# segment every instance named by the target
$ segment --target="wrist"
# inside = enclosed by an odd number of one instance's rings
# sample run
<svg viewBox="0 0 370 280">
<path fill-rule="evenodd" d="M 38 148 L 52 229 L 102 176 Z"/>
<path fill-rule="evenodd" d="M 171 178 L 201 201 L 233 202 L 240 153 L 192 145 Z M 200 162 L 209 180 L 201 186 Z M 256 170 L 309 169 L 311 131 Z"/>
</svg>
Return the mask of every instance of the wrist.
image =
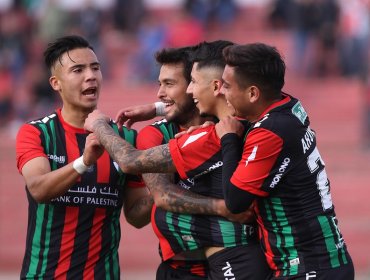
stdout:
<svg viewBox="0 0 370 280">
<path fill-rule="evenodd" d="M 85 164 L 83 160 L 83 156 L 80 157 L 75 160 L 74 159 L 73 166 L 74 170 L 81 175 L 87 171 L 90 166 L 86 165 Z"/>
<path fill-rule="evenodd" d="M 227 218 L 228 213 L 225 203 L 226 202 L 222 199 L 217 199 L 216 202 L 217 215 L 222 216 L 222 217 Z"/>
<path fill-rule="evenodd" d="M 165 116 L 165 104 L 162 102 L 156 102 L 154 103 L 156 112 L 156 116 Z"/>
</svg>

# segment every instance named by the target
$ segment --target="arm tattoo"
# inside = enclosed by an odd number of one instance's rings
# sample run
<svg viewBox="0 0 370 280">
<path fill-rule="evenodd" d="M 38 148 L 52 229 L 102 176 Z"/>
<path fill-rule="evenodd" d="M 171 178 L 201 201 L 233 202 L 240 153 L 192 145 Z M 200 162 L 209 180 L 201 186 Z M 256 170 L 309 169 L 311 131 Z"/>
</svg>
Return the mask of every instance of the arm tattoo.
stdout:
<svg viewBox="0 0 370 280">
<path fill-rule="evenodd" d="M 218 215 L 215 198 L 207 197 L 194 193 L 179 186 L 173 183 L 173 174 L 148 174 L 143 174 L 143 178 L 147 186 L 155 198 L 156 205 L 168 211 L 189 214 L 195 214 Z"/>
<path fill-rule="evenodd" d="M 176 172 L 176 169 L 173 163 L 168 144 L 159 146 L 146 150 L 137 150 L 129 143 L 116 134 L 112 128 L 103 120 L 97 120 L 94 124 L 94 132 L 102 145 L 103 145 L 110 155 L 119 165 L 124 172 L 136 174 L 153 172 L 156 173 L 161 173 Z"/>
</svg>

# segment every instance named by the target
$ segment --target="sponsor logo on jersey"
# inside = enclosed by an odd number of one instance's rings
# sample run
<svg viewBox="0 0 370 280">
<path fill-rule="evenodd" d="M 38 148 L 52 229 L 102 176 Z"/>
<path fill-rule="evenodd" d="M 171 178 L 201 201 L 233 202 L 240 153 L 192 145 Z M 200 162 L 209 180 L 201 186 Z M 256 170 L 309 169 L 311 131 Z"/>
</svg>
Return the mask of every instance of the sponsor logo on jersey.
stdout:
<svg viewBox="0 0 370 280">
<path fill-rule="evenodd" d="M 296 266 L 300 264 L 300 262 L 299 258 L 294 258 L 296 259 L 293 259 L 289 261 L 291 267 L 292 266 Z"/>
<path fill-rule="evenodd" d="M 189 178 L 186 180 L 179 180 L 177 184 L 183 188 L 186 189 L 190 190 L 188 189 L 191 189 L 194 185 L 194 180 L 193 178 Z"/>
<path fill-rule="evenodd" d="M 181 148 L 183 148 L 188 145 L 197 140 L 206 134 L 208 133 L 205 131 L 194 135 L 191 135 L 185 142 Z"/>
<path fill-rule="evenodd" d="M 272 188 L 274 188 L 280 181 L 290 162 L 290 158 L 285 158 L 282 163 L 280 167 L 279 168 L 278 172 L 274 177 L 269 187 Z"/>
<path fill-rule="evenodd" d="M 206 170 L 200 173 L 193 177 L 195 178 L 208 173 L 216 169 L 217 168 L 221 167 L 223 166 L 223 162 L 221 161 L 219 161 L 217 162 L 211 166 Z"/>
<path fill-rule="evenodd" d="M 183 241 L 190 242 L 194 242 L 194 240 L 193 236 L 189 235 L 182 235 L 182 237 Z"/>
<path fill-rule="evenodd" d="M 61 164 L 65 163 L 66 159 L 66 157 L 65 156 L 61 156 L 53 155 L 48 154 L 48 156 L 47 154 L 48 158 L 58 163 L 62 163 Z"/>
<path fill-rule="evenodd" d="M 292 112 L 299 120 L 303 125 L 307 117 L 307 114 L 301 103 L 298 101 L 292 108 Z"/>
</svg>

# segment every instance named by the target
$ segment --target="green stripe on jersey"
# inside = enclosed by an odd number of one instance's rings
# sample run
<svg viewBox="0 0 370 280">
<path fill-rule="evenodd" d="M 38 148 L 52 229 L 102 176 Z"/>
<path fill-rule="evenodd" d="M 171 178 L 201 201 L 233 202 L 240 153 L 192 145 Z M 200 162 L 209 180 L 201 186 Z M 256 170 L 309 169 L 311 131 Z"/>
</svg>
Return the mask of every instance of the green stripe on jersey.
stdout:
<svg viewBox="0 0 370 280">
<path fill-rule="evenodd" d="M 298 253 L 295 247 L 294 239 L 292 233 L 292 229 L 285 214 L 281 199 L 279 198 L 270 198 L 271 204 L 265 202 L 266 211 L 268 218 L 274 229 L 276 241 L 276 247 L 279 251 L 282 257 L 281 259 L 284 263 L 282 268 L 285 272 L 284 271 L 284 276 L 291 275 L 296 275 L 298 272 L 298 265 L 290 266 L 289 260 L 290 261 L 298 258 Z M 283 243 L 284 245 L 287 251 L 287 255 L 281 248 Z"/>
<path fill-rule="evenodd" d="M 41 267 L 41 275 L 45 273 L 47 264 L 47 257 L 49 250 L 52 219 L 54 211 L 54 207 L 52 205 L 38 204 L 36 212 L 36 221 L 35 230 L 32 242 L 31 250 L 30 263 L 27 274 L 27 279 L 28 277 L 32 278 L 36 276 L 37 268 L 40 260 L 42 262 Z M 48 222 L 45 229 L 45 241 L 43 245 L 45 249 L 44 250 L 42 258 L 41 259 L 40 252 L 42 244 L 41 239 L 43 232 L 42 233 L 45 212 L 47 212 L 48 218 Z"/>
<path fill-rule="evenodd" d="M 219 231 L 221 232 L 224 245 L 224 247 L 231 247 L 235 246 L 236 242 L 235 235 L 235 230 L 232 222 L 227 221 L 223 220 L 218 220 L 219 225 L 221 230 Z"/>
<path fill-rule="evenodd" d="M 174 227 L 173 224 L 173 213 L 169 212 L 166 212 L 166 222 L 170 231 L 171 231 L 178 242 L 178 243 L 181 247 L 183 251 L 186 251 L 186 249 L 183 243 L 181 236 L 176 232 Z"/>
<path fill-rule="evenodd" d="M 180 231 L 182 235 L 182 239 L 187 245 L 190 251 L 191 250 L 198 249 L 198 246 L 191 232 L 191 224 L 192 219 L 193 219 L 191 215 L 183 214 L 179 214 L 178 217 L 179 222 L 178 225 L 180 229 Z"/>
<path fill-rule="evenodd" d="M 117 251 L 120 240 L 120 225 L 119 221 L 120 215 L 120 210 L 114 210 L 113 214 L 112 215 L 112 221 L 110 229 L 111 229 L 111 251 Z M 112 255 L 113 273 L 113 279 L 119 279 L 119 263 L 118 256 L 119 255 L 116 254 Z M 107 255 L 105 259 L 105 275 L 106 275 L 105 279 L 107 280 L 111 279 L 110 268 L 111 270 L 110 265 L 111 261 L 109 257 L 111 255 Z"/>
<path fill-rule="evenodd" d="M 318 216 L 318 220 L 320 224 L 325 241 L 326 247 L 330 257 L 330 261 L 333 268 L 340 266 L 340 261 L 339 257 L 341 257 L 346 265 L 348 263 L 343 246 L 344 242 L 340 235 L 339 230 L 335 222 L 335 217 L 325 216 Z"/>
</svg>

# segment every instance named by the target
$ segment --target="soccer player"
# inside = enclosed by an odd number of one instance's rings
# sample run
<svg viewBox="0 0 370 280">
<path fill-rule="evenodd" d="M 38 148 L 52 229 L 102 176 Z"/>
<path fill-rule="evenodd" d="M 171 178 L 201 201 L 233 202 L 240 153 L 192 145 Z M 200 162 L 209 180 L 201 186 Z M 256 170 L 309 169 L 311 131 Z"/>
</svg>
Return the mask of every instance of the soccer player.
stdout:
<svg viewBox="0 0 370 280">
<path fill-rule="evenodd" d="M 118 255 L 118 249 L 120 238 L 120 215 L 123 204 L 127 221 L 140 228 L 149 222 L 149 213 L 152 203 L 152 198 L 141 181 L 122 172 L 117 165 L 97 142 L 96 138 L 83 129 L 85 117 L 97 107 L 102 79 L 100 64 L 92 48 L 84 38 L 77 36 L 64 36 L 49 44 L 44 53 L 45 61 L 51 73 L 49 80 L 51 86 L 61 97 L 63 106 L 51 114 L 25 124 L 19 130 L 16 143 L 17 166 L 25 181 L 29 206 L 26 248 L 20 279 L 120 279 L 120 271 Z M 121 137 L 135 145 L 136 131 L 124 128 L 120 129 L 110 121 L 109 126 Z"/>
<path fill-rule="evenodd" d="M 200 245 L 204 244 L 205 250 L 209 263 L 209 279 L 225 279 L 225 277 L 236 277 L 236 279 L 265 279 L 270 273 L 270 272 L 259 245 L 253 238 L 255 228 L 251 225 L 242 230 L 247 232 L 245 237 L 240 232 L 240 224 L 233 224 L 225 220 L 218 217 L 200 216 L 202 217 L 192 217 L 190 229 L 194 229 L 195 234 L 193 239 Z M 222 57 L 222 50 L 225 46 L 222 41 L 210 42 L 201 43 L 195 54 L 195 61 L 192 72 L 192 80 L 189 86 L 188 90 L 192 91 L 194 97 L 199 97 L 196 102 L 199 109 L 202 115 L 207 115 L 221 117 L 231 114 L 224 97 L 220 92 L 222 84 L 221 77 L 225 64 Z M 212 161 L 218 159 L 218 163 L 214 165 L 208 170 L 196 170 L 198 162 L 193 161 L 187 170 L 177 168 L 183 172 L 192 173 L 202 171 L 202 176 L 197 175 L 193 180 L 195 185 L 188 187 L 194 191 L 218 197 L 222 197 L 222 187 L 220 179 L 222 177 L 221 170 L 222 162 L 220 152 L 216 153 L 210 155 Z M 96 112 L 89 116 L 85 125 L 88 127 L 90 122 L 94 122 L 94 115 L 99 118 L 98 113 Z M 181 146 L 186 146 L 197 140 L 190 137 L 183 141 Z M 208 155 L 207 143 L 205 143 L 200 152 Z M 181 161 L 174 156 L 174 161 Z M 190 94 L 187 98 L 191 98 Z"/>
<path fill-rule="evenodd" d="M 276 49 L 268 45 L 255 43 L 224 48 L 224 54 L 226 65 L 223 75 L 223 93 L 238 117 L 245 119 L 253 123 L 244 140 L 239 137 L 244 128 L 232 117 L 223 118 L 216 126 L 217 135 L 221 140 L 223 160 L 223 185 L 227 207 L 236 213 L 248 208 L 252 202 L 256 201 L 255 207 L 260 228 L 261 242 L 267 260 L 274 272 L 274 279 L 354 279 L 354 268 L 344 240 L 339 228 L 330 191 L 330 183 L 325 169 L 325 165 L 317 147 L 315 131 L 311 129 L 308 116 L 300 101 L 282 91 L 285 73 L 285 63 Z M 237 147 L 243 147 L 241 160 Z"/>
</svg>

